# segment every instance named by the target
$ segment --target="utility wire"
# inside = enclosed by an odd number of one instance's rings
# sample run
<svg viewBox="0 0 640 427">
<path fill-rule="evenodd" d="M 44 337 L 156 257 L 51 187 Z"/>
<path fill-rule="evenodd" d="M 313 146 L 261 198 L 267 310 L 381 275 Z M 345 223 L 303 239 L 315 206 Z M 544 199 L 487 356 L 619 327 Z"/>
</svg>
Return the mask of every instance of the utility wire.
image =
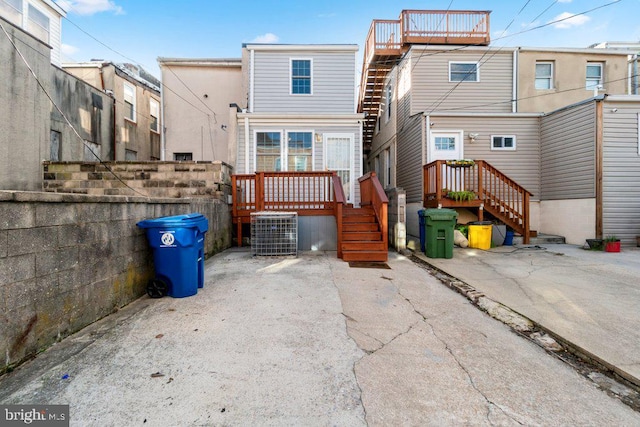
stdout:
<svg viewBox="0 0 640 427">
<path fill-rule="evenodd" d="M 75 135 L 82 143 L 100 163 L 102 165 L 121 183 L 135 193 L 148 198 L 148 195 L 141 193 L 130 186 L 119 177 L 95 152 L 85 139 L 82 138 L 76 129 L 53 99 L 39 79 L 26 59 L 0 21 L 0 27 L 13 47 L 16 52 L 20 57 L 40 88 L 58 112 L 63 118 L 66 123 L 71 129 Z"/>
<path fill-rule="evenodd" d="M 435 101 L 426 109 L 431 111 L 429 114 L 437 108 L 466 80 L 466 76 L 455 85 L 439 99 Z M 489 53 L 489 50 L 486 50 L 477 62 L 475 72 L 478 73 L 481 66 L 495 56 L 504 47 L 500 47 L 486 60 L 482 62 L 483 58 Z M 527 6 L 531 0 L 527 0 L 503 31 L 501 35 L 504 35 L 517 18 Z M 467 71 L 467 76 L 471 76 L 471 71 Z M 431 107 L 435 104 L 433 103 L 437 104 L 431 110 Z"/>
<path fill-rule="evenodd" d="M 473 106 L 455 107 L 450 108 L 441 110 L 438 112 L 447 112 L 454 111 L 467 110 L 474 109 L 480 107 L 485 107 L 510 103 L 514 101 L 519 101 L 554 95 L 556 94 L 570 92 L 580 90 L 585 90 L 584 85 L 579 87 L 565 89 L 548 93 L 540 94 L 536 95 L 532 95 L 524 97 L 502 101 L 497 101 L 489 103 L 481 104 L 474 104 Z M 605 84 L 629 80 L 627 79 L 637 77 L 640 75 L 636 74 L 628 77 L 603 81 L 603 84 Z"/>
<path fill-rule="evenodd" d="M 131 58 L 112 48 L 89 33 L 65 16 L 65 20 L 71 24 L 83 33 L 95 41 L 109 50 L 122 57 L 132 62 L 137 64 L 139 62 Z M 174 94 L 195 109 L 205 115 L 208 115 L 208 113 L 204 111 L 186 99 L 166 85 L 163 81 L 161 86 Z M 208 109 L 215 115 L 216 113 L 207 106 Z"/>
</svg>

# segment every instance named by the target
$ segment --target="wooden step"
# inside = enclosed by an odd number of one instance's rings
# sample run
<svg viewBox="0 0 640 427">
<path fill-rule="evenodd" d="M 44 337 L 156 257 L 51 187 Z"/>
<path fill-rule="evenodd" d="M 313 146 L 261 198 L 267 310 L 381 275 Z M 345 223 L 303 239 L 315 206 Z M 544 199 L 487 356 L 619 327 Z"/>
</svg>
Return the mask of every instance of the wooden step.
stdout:
<svg viewBox="0 0 640 427">
<path fill-rule="evenodd" d="M 347 262 L 352 261 L 359 261 L 382 262 L 386 262 L 388 259 L 388 254 L 386 250 L 382 251 L 343 251 L 343 255 L 342 259 Z"/>
<path fill-rule="evenodd" d="M 349 215 L 347 216 L 343 216 L 343 224 L 347 224 L 347 223 L 351 224 L 356 223 L 377 223 L 377 221 L 375 215 Z"/>
<path fill-rule="evenodd" d="M 343 233 L 350 232 L 378 231 L 379 231 L 379 227 L 376 222 L 364 223 L 355 223 L 343 222 Z"/>
<path fill-rule="evenodd" d="M 343 241 L 341 246 L 344 254 L 345 251 L 382 251 L 386 249 L 384 242 L 380 241 Z"/>
<path fill-rule="evenodd" d="M 382 233 L 379 231 L 371 231 L 349 232 L 344 232 L 343 230 L 342 237 L 343 241 L 382 241 Z"/>
</svg>

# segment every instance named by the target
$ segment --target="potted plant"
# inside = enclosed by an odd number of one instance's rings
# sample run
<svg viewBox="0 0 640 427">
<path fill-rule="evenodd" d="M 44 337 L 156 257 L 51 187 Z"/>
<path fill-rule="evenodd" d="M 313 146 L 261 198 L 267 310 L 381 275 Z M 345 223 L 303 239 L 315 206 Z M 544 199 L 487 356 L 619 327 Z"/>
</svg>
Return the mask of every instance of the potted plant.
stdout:
<svg viewBox="0 0 640 427">
<path fill-rule="evenodd" d="M 604 240 L 604 248 L 606 252 L 620 252 L 620 239 L 618 238 L 614 235 L 609 235 L 611 236 L 607 236 Z"/>
<path fill-rule="evenodd" d="M 604 242 L 603 239 L 586 239 L 586 241 L 588 245 L 590 250 L 603 250 L 603 246 Z"/>
<path fill-rule="evenodd" d="M 474 160 L 468 159 L 462 159 L 458 160 L 447 160 L 445 164 L 451 167 L 470 167 L 474 165 L 476 165 L 475 164 Z"/>
</svg>

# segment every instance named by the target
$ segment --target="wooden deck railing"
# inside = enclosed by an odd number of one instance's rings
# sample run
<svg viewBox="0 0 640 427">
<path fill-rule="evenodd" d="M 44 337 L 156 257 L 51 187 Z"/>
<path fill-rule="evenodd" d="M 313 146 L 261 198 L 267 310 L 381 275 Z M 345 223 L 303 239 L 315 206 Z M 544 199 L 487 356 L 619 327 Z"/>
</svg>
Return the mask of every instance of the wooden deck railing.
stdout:
<svg viewBox="0 0 640 427">
<path fill-rule="evenodd" d="M 374 210 L 378 224 L 380 224 L 384 247 L 386 248 L 388 244 L 388 221 L 387 217 L 388 207 L 388 199 L 381 184 L 377 178 L 375 172 L 370 172 L 359 178 L 361 200 L 360 202 L 362 206 L 370 205 Z"/>
<path fill-rule="evenodd" d="M 402 43 L 453 44 L 488 45 L 490 41 L 489 11 L 445 11 L 403 10 L 401 15 L 402 35 Z"/>
<path fill-rule="evenodd" d="M 337 236 L 337 254 L 338 258 L 342 258 L 343 223 L 343 210 L 347 202 L 341 180 L 337 173 L 334 173 L 332 177 L 333 188 L 335 197 L 334 214 L 336 220 Z"/>
<path fill-rule="evenodd" d="M 340 180 L 336 172 L 259 172 L 255 174 L 232 175 L 232 196 L 233 200 L 232 213 L 233 222 L 237 224 L 238 240 L 238 246 L 242 245 L 242 224 L 249 223 L 251 213 L 263 211 L 294 211 L 301 215 L 336 215 L 344 201 L 344 194 Z"/>
<path fill-rule="evenodd" d="M 522 235 L 524 243 L 528 243 L 530 235 L 529 212 L 529 205 L 531 193 L 484 160 L 476 160 L 473 165 L 466 167 L 455 165 L 449 165 L 443 160 L 438 160 L 423 166 L 423 174 L 424 190 L 423 203 L 425 207 L 466 207 L 479 209 L 479 218 L 482 219 L 482 210 L 487 211 Z M 457 199 L 446 195 L 452 191 L 454 196 L 459 196 Z M 470 194 L 463 191 L 471 192 L 473 197 L 464 197 Z"/>
</svg>

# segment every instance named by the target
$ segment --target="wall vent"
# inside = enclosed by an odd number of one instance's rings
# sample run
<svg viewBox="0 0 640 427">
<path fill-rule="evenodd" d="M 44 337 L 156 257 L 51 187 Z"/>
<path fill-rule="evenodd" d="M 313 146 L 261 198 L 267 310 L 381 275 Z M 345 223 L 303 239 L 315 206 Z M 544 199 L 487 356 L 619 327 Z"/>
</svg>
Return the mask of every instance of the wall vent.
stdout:
<svg viewBox="0 0 640 427">
<path fill-rule="evenodd" d="M 251 254 L 255 256 L 297 256 L 298 230 L 298 220 L 296 212 L 270 212 L 261 212 L 251 213 Z"/>
</svg>

